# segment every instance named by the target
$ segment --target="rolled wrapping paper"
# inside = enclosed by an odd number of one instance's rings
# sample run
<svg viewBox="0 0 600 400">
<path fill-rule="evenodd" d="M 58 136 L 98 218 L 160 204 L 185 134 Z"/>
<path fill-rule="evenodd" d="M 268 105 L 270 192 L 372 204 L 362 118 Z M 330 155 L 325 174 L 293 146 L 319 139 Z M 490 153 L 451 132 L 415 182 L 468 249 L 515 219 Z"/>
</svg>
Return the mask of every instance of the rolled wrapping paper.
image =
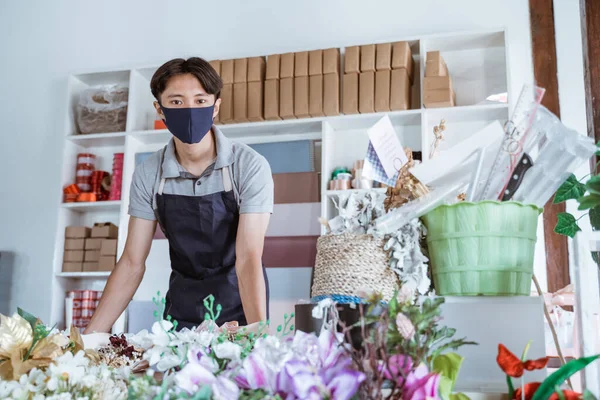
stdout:
<svg viewBox="0 0 600 400">
<path fill-rule="evenodd" d="M 348 173 L 339 173 L 337 176 L 336 180 L 351 180 L 352 178 L 352 174 Z"/>
<path fill-rule="evenodd" d="M 364 167 L 364 160 L 358 160 L 356 161 L 355 161 L 353 166 L 354 170 L 362 170 Z"/>
</svg>

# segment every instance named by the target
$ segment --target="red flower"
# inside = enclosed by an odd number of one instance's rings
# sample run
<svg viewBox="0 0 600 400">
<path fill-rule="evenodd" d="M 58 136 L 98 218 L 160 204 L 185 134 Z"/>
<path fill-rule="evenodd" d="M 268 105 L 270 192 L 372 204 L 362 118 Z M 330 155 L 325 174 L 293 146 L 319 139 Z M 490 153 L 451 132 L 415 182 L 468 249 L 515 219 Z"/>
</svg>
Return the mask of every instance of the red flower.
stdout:
<svg viewBox="0 0 600 400">
<path fill-rule="evenodd" d="M 523 362 L 511 352 L 503 345 L 499 343 L 499 352 L 497 358 L 497 363 L 504 372 L 511 377 L 518 378 L 522 376 L 525 370 L 529 371 L 538 370 L 545 368 L 549 360 L 548 357 L 541 358 L 536 360 L 530 360 Z"/>
<path fill-rule="evenodd" d="M 524 385 L 525 400 L 531 400 L 539 387 L 540 387 L 541 383 L 537 382 L 532 382 Z M 563 390 L 562 393 L 565 400 L 577 400 L 581 398 L 581 394 L 570 390 Z M 522 388 L 517 388 L 514 393 L 513 400 L 522 400 Z M 559 400 L 559 397 L 557 393 L 553 393 L 548 400 Z"/>
</svg>

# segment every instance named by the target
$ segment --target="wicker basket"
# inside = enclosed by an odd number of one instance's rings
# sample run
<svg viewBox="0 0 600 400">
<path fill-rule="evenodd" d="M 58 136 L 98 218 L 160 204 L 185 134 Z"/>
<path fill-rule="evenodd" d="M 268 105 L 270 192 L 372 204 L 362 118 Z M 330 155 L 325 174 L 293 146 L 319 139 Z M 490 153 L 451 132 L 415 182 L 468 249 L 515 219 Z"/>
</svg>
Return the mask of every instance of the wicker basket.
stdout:
<svg viewBox="0 0 600 400">
<path fill-rule="evenodd" d="M 398 276 L 389 268 L 388 254 L 383 249 L 383 239 L 376 239 L 369 235 L 342 234 L 321 236 L 318 240 L 316 261 L 311 292 L 312 299 L 318 299 L 324 297 L 332 297 L 338 301 L 343 300 L 351 302 L 358 298 L 360 291 L 371 291 L 381 293 L 386 301 L 391 299 L 399 284 Z"/>
</svg>

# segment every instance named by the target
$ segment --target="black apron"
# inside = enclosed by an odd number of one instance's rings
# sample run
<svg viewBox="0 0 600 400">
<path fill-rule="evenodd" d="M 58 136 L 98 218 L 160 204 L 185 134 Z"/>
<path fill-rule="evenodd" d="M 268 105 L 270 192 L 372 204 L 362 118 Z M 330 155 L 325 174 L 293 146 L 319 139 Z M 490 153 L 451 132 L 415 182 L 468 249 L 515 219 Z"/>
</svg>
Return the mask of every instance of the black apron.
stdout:
<svg viewBox="0 0 600 400">
<path fill-rule="evenodd" d="M 222 309 L 216 322 L 220 327 L 224 322 L 237 321 L 240 326 L 247 325 L 239 292 L 238 280 L 235 268 L 236 255 L 235 250 L 239 218 L 238 204 L 232 188 L 232 182 L 228 167 L 223 167 L 222 172 L 225 191 L 202 196 L 192 196 L 163 194 L 164 178 L 162 179 L 156 196 L 158 220 L 168 240 L 172 272 L 170 277 L 169 288 L 166 298 L 165 317 L 169 315 L 178 322 L 177 329 L 196 327 L 203 322 L 206 311 L 203 300 L 211 294 L 215 297 L 214 312 L 219 303 Z M 263 273 L 265 281 L 268 316 L 269 291 L 267 275 L 263 265 Z"/>
</svg>

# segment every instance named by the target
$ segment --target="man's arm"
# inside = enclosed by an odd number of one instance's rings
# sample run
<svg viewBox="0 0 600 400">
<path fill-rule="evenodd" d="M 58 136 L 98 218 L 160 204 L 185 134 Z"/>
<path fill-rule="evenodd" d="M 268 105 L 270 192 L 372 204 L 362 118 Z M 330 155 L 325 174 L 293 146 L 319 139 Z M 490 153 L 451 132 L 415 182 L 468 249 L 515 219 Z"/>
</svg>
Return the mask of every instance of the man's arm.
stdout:
<svg viewBox="0 0 600 400">
<path fill-rule="evenodd" d="M 97 309 L 94 313 L 90 323 L 83 333 L 88 334 L 94 332 L 109 332 L 112 326 L 128 305 L 140 284 L 145 272 L 145 262 L 150 250 L 157 222 L 134 217 L 130 217 L 127 239 L 123 253 L 109 277 Z"/>
<path fill-rule="evenodd" d="M 270 214 L 264 213 L 249 213 L 247 214 L 241 214 L 238 229 L 236 241 L 236 263 L 235 267 L 237 273 L 241 299 L 243 308 L 248 324 L 250 324 L 261 321 L 266 321 L 267 317 L 267 308 L 266 289 L 262 266 L 262 256 L 264 244 L 264 239 L 270 218 Z"/>
</svg>

